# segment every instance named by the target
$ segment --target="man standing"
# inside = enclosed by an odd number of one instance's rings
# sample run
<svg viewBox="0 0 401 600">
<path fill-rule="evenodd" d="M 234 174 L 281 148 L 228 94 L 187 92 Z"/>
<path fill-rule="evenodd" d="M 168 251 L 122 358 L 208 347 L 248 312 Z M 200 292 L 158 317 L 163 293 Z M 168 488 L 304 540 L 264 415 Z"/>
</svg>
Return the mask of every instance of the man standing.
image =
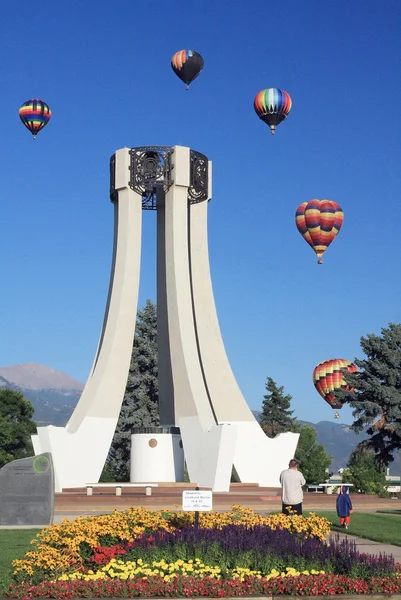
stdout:
<svg viewBox="0 0 401 600">
<path fill-rule="evenodd" d="M 302 473 L 297 468 L 297 462 L 295 459 L 291 459 L 289 463 L 289 468 L 283 471 L 280 476 L 280 482 L 282 486 L 282 513 L 287 515 L 294 513 L 298 515 L 302 515 L 302 510 L 303 492 L 302 487 L 306 482 Z"/>
</svg>

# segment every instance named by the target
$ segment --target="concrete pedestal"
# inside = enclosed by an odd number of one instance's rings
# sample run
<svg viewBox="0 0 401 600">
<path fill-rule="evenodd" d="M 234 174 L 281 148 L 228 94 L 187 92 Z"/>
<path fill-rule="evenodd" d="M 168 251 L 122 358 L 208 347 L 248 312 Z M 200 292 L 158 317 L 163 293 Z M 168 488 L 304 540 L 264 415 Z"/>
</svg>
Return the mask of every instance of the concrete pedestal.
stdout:
<svg viewBox="0 0 401 600">
<path fill-rule="evenodd" d="M 143 427 L 145 428 L 134 428 L 131 438 L 131 455 L 130 478 L 130 482 L 169 482 L 184 481 L 184 454 L 179 427 Z"/>
</svg>

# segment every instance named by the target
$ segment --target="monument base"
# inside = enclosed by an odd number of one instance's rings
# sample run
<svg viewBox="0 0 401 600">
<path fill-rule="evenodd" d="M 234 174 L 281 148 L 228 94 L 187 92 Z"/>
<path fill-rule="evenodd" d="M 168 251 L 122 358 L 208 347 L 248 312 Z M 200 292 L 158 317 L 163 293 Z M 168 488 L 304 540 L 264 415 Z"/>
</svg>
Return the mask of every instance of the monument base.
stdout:
<svg viewBox="0 0 401 600">
<path fill-rule="evenodd" d="M 83 420 L 79 430 L 70 434 L 67 427 L 46 426 L 37 428 L 37 434 L 32 436 L 34 451 L 36 455 L 46 452 L 51 453 L 55 472 L 55 491 L 59 492 L 68 487 L 81 487 L 89 483 L 99 481 L 113 437 L 117 419 L 107 418 L 86 417 Z M 101 445 L 93 442 L 98 438 L 102 440 Z"/>
<path fill-rule="evenodd" d="M 294 456 L 299 438 L 299 434 L 289 432 L 280 434 L 273 439 L 267 437 L 257 422 L 245 422 L 235 421 L 228 423 L 224 423 L 208 428 L 202 428 L 199 418 L 195 417 L 180 418 L 180 424 L 186 459 L 192 482 L 196 481 L 200 487 L 208 487 L 217 492 L 228 492 L 230 488 L 230 480 L 233 466 L 241 483 L 256 483 L 263 487 L 276 487 L 280 485 L 279 478 L 281 471 L 288 468 L 288 463 Z"/>
<path fill-rule="evenodd" d="M 131 455 L 130 478 L 130 482 L 144 482 L 148 481 L 159 482 L 177 482 L 184 481 L 184 455 L 180 431 L 179 427 L 139 427 L 133 429 L 131 437 Z"/>
</svg>

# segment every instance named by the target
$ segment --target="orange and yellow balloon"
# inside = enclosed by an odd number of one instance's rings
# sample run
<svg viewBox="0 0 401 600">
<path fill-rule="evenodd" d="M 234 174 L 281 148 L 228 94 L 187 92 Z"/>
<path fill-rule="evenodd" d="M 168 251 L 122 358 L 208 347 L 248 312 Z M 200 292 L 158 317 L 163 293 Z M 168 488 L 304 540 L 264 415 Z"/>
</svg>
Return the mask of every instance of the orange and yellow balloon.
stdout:
<svg viewBox="0 0 401 600">
<path fill-rule="evenodd" d="M 318 364 L 313 371 L 313 382 L 317 391 L 324 400 L 334 409 L 339 409 L 344 405 L 336 397 L 334 393 L 338 389 L 351 390 L 343 378 L 343 370 L 353 373 L 358 371 L 357 366 L 345 359 L 328 359 Z M 336 413 L 335 418 L 339 417 L 338 413 Z"/>
<path fill-rule="evenodd" d="M 318 264 L 322 264 L 323 260 L 322 258 L 323 254 L 339 232 L 342 226 L 344 218 L 344 214 L 340 205 L 333 201 L 325 199 L 322 200 L 314 199 L 303 203 L 297 208 L 295 219 L 298 230 L 306 241 L 313 249 L 317 255 L 318 259 Z"/>
</svg>

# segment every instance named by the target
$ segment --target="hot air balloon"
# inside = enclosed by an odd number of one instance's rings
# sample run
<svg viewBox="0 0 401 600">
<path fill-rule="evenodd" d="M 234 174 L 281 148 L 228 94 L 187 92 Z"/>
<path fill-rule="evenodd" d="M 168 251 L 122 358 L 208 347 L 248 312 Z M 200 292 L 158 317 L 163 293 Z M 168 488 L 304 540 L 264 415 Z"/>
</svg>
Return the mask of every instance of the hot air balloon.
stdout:
<svg viewBox="0 0 401 600">
<path fill-rule="evenodd" d="M 334 391 L 341 388 L 341 389 L 350 390 L 343 377 L 343 370 L 353 373 L 358 371 L 357 366 L 345 359 L 329 359 L 318 364 L 313 371 L 313 382 L 317 391 L 324 400 L 334 409 L 340 409 L 344 405 L 334 396 Z M 339 414 L 336 411 L 335 418 L 339 418 Z"/>
<path fill-rule="evenodd" d="M 30 99 L 23 103 L 19 110 L 19 115 L 22 122 L 33 135 L 34 139 L 40 130 L 44 128 L 50 119 L 51 115 L 51 111 L 48 105 L 40 99 Z"/>
<path fill-rule="evenodd" d="M 322 256 L 326 249 L 332 242 L 340 230 L 343 223 L 344 214 L 339 204 L 333 201 L 324 199 L 324 200 L 313 199 L 308 202 L 303 202 L 298 208 L 296 212 L 296 225 L 300 233 L 317 254 L 318 258 L 318 264 L 323 264 Z"/>
<path fill-rule="evenodd" d="M 182 50 L 177 52 L 176 52 L 172 58 L 171 63 L 172 68 L 175 73 L 186 85 L 186 89 L 189 90 L 189 84 L 199 75 L 202 70 L 204 65 L 204 61 L 201 55 L 195 51 L 191 50 Z"/>
<path fill-rule="evenodd" d="M 277 126 L 282 121 L 288 116 L 292 106 L 292 101 L 290 96 L 286 91 L 275 88 L 269 88 L 259 92 L 254 99 L 254 108 L 257 114 L 270 128 L 272 134 L 274 134 Z"/>
</svg>

